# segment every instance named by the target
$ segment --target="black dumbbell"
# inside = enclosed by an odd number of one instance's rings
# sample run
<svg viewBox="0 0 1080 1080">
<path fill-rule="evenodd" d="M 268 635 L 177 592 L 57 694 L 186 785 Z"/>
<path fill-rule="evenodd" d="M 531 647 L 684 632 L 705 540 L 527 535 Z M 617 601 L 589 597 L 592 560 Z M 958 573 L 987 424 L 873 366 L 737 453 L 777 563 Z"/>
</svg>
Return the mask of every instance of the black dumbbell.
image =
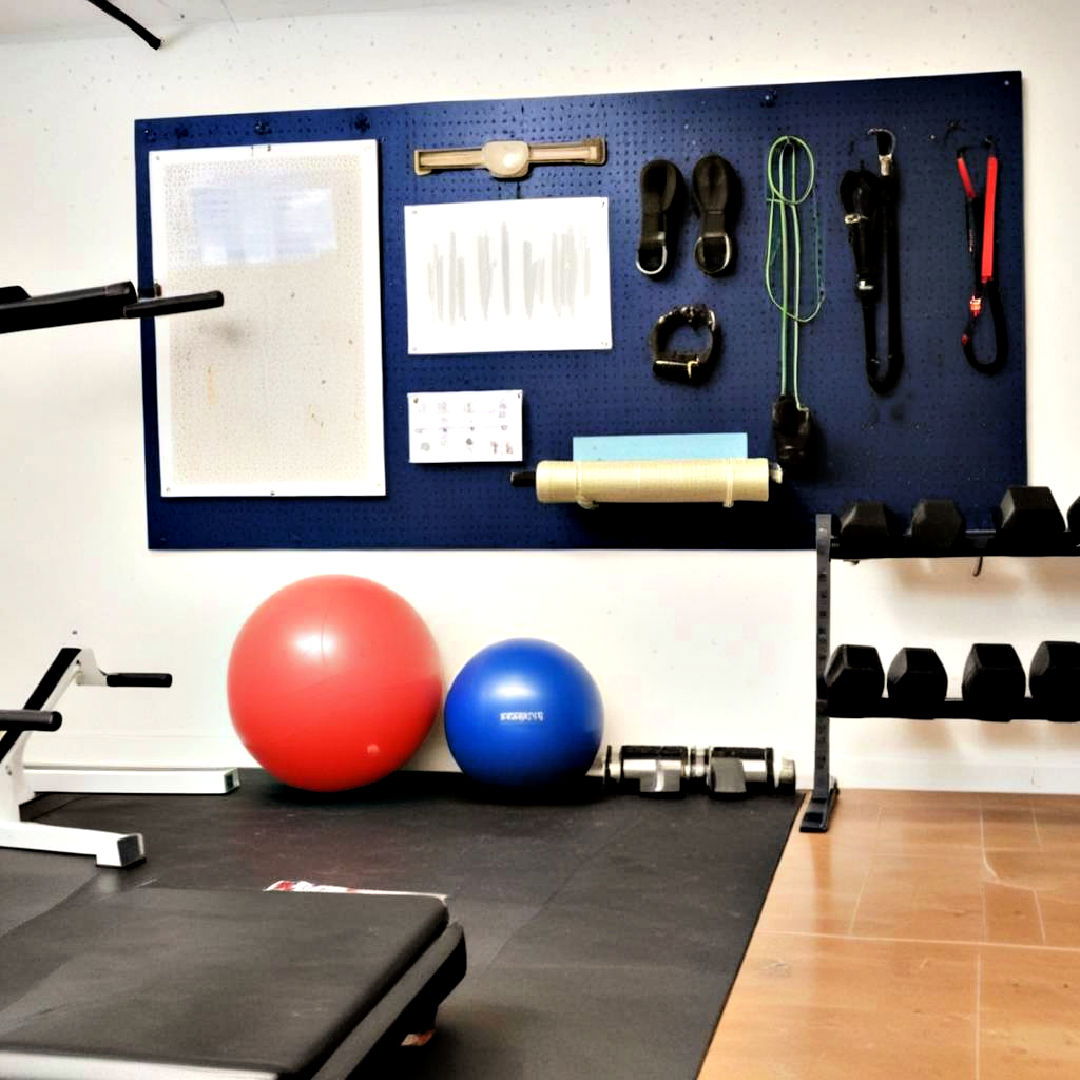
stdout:
<svg viewBox="0 0 1080 1080">
<path fill-rule="evenodd" d="M 1032 659 L 1029 669 L 1029 683 L 1032 697 L 1047 713 L 1051 720 L 1062 721 L 1080 721 L 1080 642 L 1070 641 L 1043 641 L 1039 645 Z"/>
<path fill-rule="evenodd" d="M 932 648 L 908 648 L 900 649 L 890 664 L 887 677 L 887 687 L 890 700 L 895 703 L 907 714 L 932 717 L 946 699 L 948 680 L 946 671 L 938 655 Z"/>
<path fill-rule="evenodd" d="M 856 714 L 877 704 L 880 700 L 884 687 L 885 675 L 877 650 L 870 646 L 843 644 L 835 649 L 828 662 L 825 674 L 825 682 L 830 707 L 846 713 Z"/>
<path fill-rule="evenodd" d="M 895 531 L 893 520 L 884 503 L 877 501 L 856 501 L 849 505 L 841 515 L 839 535 L 842 547 L 869 551 L 887 546 L 894 536 Z"/>
<path fill-rule="evenodd" d="M 1065 531 L 1065 521 L 1049 487 L 1038 486 L 1009 486 L 1001 502 L 998 533 L 1002 540 L 1008 544 L 1027 548 L 1060 539 Z"/>
<path fill-rule="evenodd" d="M 956 505 L 952 500 L 933 499 L 922 499 L 914 508 L 910 524 L 910 536 L 912 541 L 921 548 L 937 551 L 947 551 L 956 547 L 965 535 L 965 519 Z"/>
<path fill-rule="evenodd" d="M 1010 720 L 1024 700 L 1026 680 L 1024 669 L 1012 644 L 976 643 L 971 646 L 965 665 L 962 682 L 962 695 L 965 702 L 971 707 L 973 714 L 981 719 L 1003 721 Z"/>
</svg>

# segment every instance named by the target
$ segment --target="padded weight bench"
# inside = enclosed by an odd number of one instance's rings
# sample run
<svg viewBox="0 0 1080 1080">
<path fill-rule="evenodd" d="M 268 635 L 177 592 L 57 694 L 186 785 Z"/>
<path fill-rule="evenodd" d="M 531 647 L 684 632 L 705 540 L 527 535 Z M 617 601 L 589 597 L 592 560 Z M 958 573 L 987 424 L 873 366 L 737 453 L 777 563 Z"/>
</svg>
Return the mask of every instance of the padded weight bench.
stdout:
<svg viewBox="0 0 1080 1080">
<path fill-rule="evenodd" d="M 344 1080 L 411 1036 L 431 1030 L 441 1002 L 465 974 L 465 947 L 461 926 L 449 922 L 445 904 L 430 896 L 144 888 L 107 892 L 94 884 L 0 938 L 0 1077 L 9 1080 Z"/>
</svg>

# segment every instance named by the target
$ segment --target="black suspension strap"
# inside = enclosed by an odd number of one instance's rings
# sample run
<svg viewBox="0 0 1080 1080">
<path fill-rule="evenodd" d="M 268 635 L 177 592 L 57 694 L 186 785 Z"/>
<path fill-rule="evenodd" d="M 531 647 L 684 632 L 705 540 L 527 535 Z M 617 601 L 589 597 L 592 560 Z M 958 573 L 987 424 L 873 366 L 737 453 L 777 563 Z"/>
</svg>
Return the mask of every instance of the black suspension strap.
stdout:
<svg viewBox="0 0 1080 1080">
<path fill-rule="evenodd" d="M 1005 325 L 1004 310 L 996 274 L 996 210 L 999 170 L 999 161 L 996 147 L 991 139 L 986 139 L 983 144 L 987 151 L 985 190 L 981 193 L 975 187 L 966 159 L 967 149 L 962 148 L 957 151 L 957 166 L 964 192 L 968 252 L 972 270 L 972 292 L 968 302 L 968 317 L 961 339 L 962 349 L 969 364 L 980 373 L 993 374 L 1004 366 L 1008 353 L 1008 342 Z M 983 312 L 988 309 L 994 327 L 995 349 L 993 356 L 986 360 L 980 360 L 975 353 L 975 333 Z"/>
<path fill-rule="evenodd" d="M 903 353 L 900 310 L 899 252 L 897 221 L 898 181 L 894 159 L 895 137 L 890 130 L 874 128 L 867 132 L 876 139 L 879 164 L 877 175 L 864 168 L 848 171 L 841 180 L 840 195 L 856 268 L 855 291 L 862 309 L 866 374 L 870 385 L 878 394 L 888 393 L 897 385 L 903 366 Z M 887 349 L 884 361 L 879 355 L 875 314 L 884 292 L 887 312 Z"/>
</svg>

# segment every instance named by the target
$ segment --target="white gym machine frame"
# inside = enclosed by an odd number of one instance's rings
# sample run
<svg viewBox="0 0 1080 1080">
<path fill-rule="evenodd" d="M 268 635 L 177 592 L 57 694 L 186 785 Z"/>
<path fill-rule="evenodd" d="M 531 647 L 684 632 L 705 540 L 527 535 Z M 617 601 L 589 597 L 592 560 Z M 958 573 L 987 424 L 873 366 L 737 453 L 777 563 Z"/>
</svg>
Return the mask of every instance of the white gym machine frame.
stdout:
<svg viewBox="0 0 1080 1080">
<path fill-rule="evenodd" d="M 68 647 L 60 650 L 22 710 L 0 710 L 0 847 L 93 855 L 98 866 L 125 867 L 141 862 L 146 854 L 141 833 L 118 833 L 21 821 L 20 806 L 44 792 L 136 794 L 227 794 L 239 785 L 237 769 L 104 769 L 25 767 L 23 761 L 26 744 L 32 733 L 57 731 L 63 719 L 55 707 L 70 683 L 88 686 L 169 688 L 172 684 L 171 674 L 106 673 L 99 668 L 92 649 Z"/>
</svg>

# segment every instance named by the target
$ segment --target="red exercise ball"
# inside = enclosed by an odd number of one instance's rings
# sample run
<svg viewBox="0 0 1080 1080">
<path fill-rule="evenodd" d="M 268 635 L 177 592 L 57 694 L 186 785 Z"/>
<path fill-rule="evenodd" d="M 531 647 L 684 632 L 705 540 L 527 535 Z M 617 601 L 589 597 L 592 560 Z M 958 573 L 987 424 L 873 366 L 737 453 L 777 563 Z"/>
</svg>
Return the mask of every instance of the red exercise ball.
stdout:
<svg viewBox="0 0 1080 1080">
<path fill-rule="evenodd" d="M 374 782 L 400 767 L 417 750 L 429 730 L 441 704 L 442 678 L 436 645 L 426 625 L 414 609 L 396 593 L 372 581 L 351 576 L 331 575 L 304 579 L 279 590 L 257 608 L 242 627 L 233 646 L 228 666 L 228 700 L 234 727 L 248 751 L 271 775 L 291 786 L 316 791 L 339 791 Z"/>
</svg>

